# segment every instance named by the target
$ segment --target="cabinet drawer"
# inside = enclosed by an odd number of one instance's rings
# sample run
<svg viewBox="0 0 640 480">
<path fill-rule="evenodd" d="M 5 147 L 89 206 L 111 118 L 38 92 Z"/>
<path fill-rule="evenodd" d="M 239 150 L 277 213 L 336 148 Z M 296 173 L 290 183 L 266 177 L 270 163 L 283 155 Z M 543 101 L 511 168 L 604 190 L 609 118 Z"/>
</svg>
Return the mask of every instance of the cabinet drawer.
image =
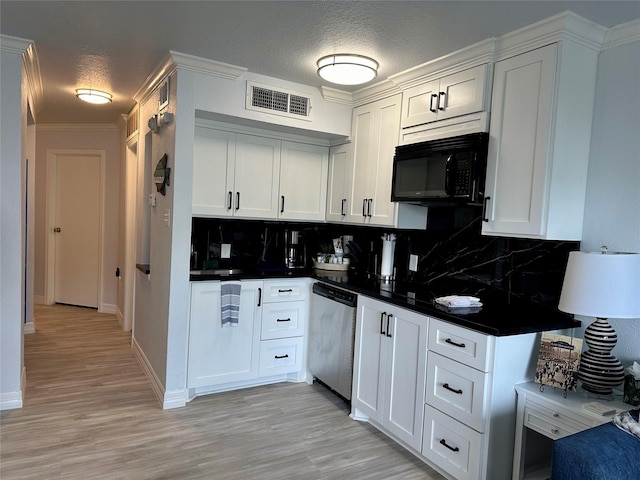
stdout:
<svg viewBox="0 0 640 480">
<path fill-rule="evenodd" d="M 582 431 L 589 427 L 566 417 L 561 420 L 552 414 L 548 411 L 543 411 L 529 406 L 525 406 L 524 421 L 524 426 L 532 429 L 552 439 L 557 439 Z"/>
<path fill-rule="evenodd" d="M 268 303 L 264 305 L 262 315 L 261 338 L 263 340 L 301 336 L 304 334 L 304 328 L 306 316 L 306 302 L 301 301 L 295 302 L 284 302 Z"/>
<path fill-rule="evenodd" d="M 426 402 L 463 423 L 480 432 L 484 432 L 484 414 L 486 399 L 485 393 L 489 375 L 430 351 L 428 352 L 427 371 Z"/>
<path fill-rule="evenodd" d="M 433 408 L 425 404 L 422 455 L 458 480 L 475 479 L 480 478 L 480 458 L 483 435 Z"/>
<path fill-rule="evenodd" d="M 491 353 L 494 337 L 493 337 L 445 322 L 433 318 L 429 325 L 428 349 L 469 366 L 488 373 L 491 369 Z"/>
<path fill-rule="evenodd" d="M 302 369 L 303 349 L 303 337 L 295 337 L 286 339 L 266 340 L 260 342 L 260 355 L 259 376 L 263 377 L 267 376 L 298 372 Z"/>
<path fill-rule="evenodd" d="M 596 424 L 589 419 L 581 417 L 579 413 L 555 405 L 545 404 L 536 401 L 535 397 L 528 396 L 525 403 L 524 425 L 550 438 L 560 438 L 590 428 Z M 604 421 L 607 417 L 602 417 Z"/>
<path fill-rule="evenodd" d="M 308 297 L 309 283 L 303 279 L 298 280 L 300 281 L 292 280 L 264 280 L 264 290 L 263 303 L 306 300 Z"/>
</svg>

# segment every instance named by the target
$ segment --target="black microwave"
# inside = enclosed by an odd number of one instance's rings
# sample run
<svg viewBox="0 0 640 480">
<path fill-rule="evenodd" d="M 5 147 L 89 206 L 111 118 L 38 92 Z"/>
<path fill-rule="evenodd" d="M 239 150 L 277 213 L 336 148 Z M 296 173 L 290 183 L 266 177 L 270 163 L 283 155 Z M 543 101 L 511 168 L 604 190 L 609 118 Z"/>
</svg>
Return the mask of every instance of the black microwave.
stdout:
<svg viewBox="0 0 640 480">
<path fill-rule="evenodd" d="M 482 203 L 485 177 L 488 143 L 488 133 L 481 132 L 405 145 L 397 146 L 394 155 L 391 201 L 414 203 L 424 205 L 434 205 L 474 203 Z"/>
</svg>

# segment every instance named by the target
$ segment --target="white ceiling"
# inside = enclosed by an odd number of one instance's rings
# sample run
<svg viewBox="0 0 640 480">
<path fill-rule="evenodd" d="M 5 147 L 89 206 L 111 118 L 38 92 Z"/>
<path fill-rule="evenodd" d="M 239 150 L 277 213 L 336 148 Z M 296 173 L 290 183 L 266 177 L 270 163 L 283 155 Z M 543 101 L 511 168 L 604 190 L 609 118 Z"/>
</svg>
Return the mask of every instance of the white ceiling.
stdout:
<svg viewBox="0 0 640 480">
<path fill-rule="evenodd" d="M 44 91 L 44 107 L 37 115 L 37 123 L 113 123 L 133 106 L 133 96 L 170 49 L 247 68 L 252 72 L 305 84 L 321 86 L 323 82 L 316 74 L 316 59 L 331 53 L 356 53 L 373 57 L 380 62 L 379 80 L 484 39 L 503 34 L 569 9 L 603 26 L 610 27 L 640 18 L 640 1 L 453 1 L 186 1 L 21 1 L 1 0 L 0 5 L 0 30 L 2 34 L 33 40 L 38 54 Z M 115 102 L 106 106 L 87 105 L 75 98 L 74 89 L 80 87 L 92 87 L 113 92 Z"/>
</svg>

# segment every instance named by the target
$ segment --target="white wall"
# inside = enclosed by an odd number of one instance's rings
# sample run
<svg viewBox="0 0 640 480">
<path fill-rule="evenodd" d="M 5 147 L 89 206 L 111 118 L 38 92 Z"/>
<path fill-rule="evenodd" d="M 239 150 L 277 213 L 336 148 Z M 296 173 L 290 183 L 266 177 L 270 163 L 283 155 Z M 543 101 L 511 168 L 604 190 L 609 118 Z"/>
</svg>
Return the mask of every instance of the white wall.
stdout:
<svg viewBox="0 0 640 480">
<path fill-rule="evenodd" d="M 44 297 L 45 285 L 45 256 L 47 235 L 46 228 L 46 172 L 47 150 L 54 149 L 92 149 L 105 151 L 105 175 L 104 184 L 105 192 L 104 213 L 102 288 L 102 302 L 99 310 L 115 314 L 117 301 L 117 280 L 115 270 L 118 264 L 119 199 L 121 143 L 120 132 L 115 125 L 37 125 L 36 144 L 35 241 L 35 260 L 34 293 L 41 302 Z"/>
<path fill-rule="evenodd" d="M 601 245 L 607 245 L 611 251 L 640 252 L 640 40 L 604 50 L 600 55 L 599 62 L 587 189 L 587 197 L 581 249 L 585 251 L 598 251 Z M 640 319 L 609 319 L 618 335 L 618 343 L 613 352 L 625 366 L 635 361 L 640 361 Z M 580 317 L 585 327 L 594 319 Z"/>
<path fill-rule="evenodd" d="M 26 128 L 26 97 L 21 89 L 22 67 L 22 54 L 28 46 L 28 42 L 3 36 L 0 39 L 0 224 L 0 350 L 1 357 L 0 368 L 0 409 L 22 408 L 23 338 L 24 306 L 23 287 L 23 263 L 24 259 L 23 242 L 23 219 L 24 197 L 22 193 L 22 148 L 23 132 Z"/>
</svg>

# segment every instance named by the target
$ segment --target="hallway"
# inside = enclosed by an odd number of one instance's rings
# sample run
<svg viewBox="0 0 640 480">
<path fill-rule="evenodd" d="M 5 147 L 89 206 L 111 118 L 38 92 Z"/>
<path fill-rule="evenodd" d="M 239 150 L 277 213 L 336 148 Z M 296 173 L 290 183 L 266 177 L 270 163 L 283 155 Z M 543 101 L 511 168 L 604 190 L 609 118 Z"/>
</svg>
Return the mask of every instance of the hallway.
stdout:
<svg viewBox="0 0 640 480">
<path fill-rule="evenodd" d="M 23 409 L 0 411 L 0 476 L 1 480 L 32 479 L 221 479 L 438 479 L 442 477 L 371 427 L 349 419 L 347 405 L 322 387 L 287 383 L 212 395 L 195 399 L 184 408 L 162 411 L 130 347 L 130 333 L 122 332 L 114 315 L 98 314 L 95 310 L 61 305 L 45 306 L 37 305 L 36 310 L 36 333 L 25 336 L 25 365 L 27 369 L 27 385 Z"/>
</svg>

